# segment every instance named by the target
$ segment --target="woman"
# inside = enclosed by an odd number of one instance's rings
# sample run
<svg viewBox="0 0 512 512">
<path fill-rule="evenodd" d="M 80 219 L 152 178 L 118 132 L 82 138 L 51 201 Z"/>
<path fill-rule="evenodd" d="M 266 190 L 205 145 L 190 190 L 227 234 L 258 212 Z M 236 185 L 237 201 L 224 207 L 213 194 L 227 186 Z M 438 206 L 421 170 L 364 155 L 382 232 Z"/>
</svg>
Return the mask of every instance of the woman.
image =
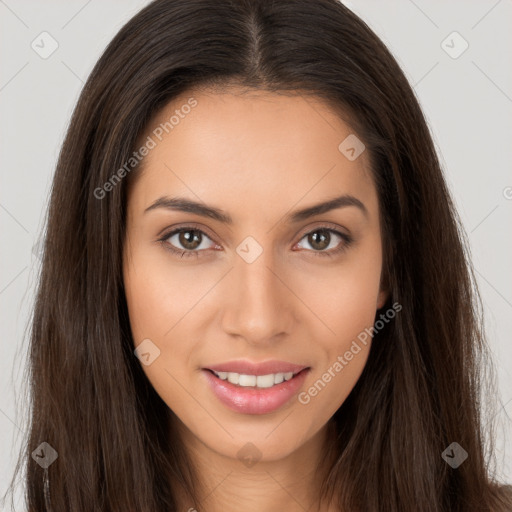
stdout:
<svg viewBox="0 0 512 512">
<path fill-rule="evenodd" d="M 497 484 L 490 469 L 492 430 L 481 413 L 481 371 L 487 355 L 470 263 L 466 257 L 464 239 L 424 117 L 410 87 L 393 57 L 369 27 L 338 1 L 155 0 L 128 22 L 111 42 L 91 74 L 78 101 L 59 159 L 51 198 L 43 266 L 32 325 L 30 360 L 32 413 L 30 435 L 19 465 L 25 463 L 29 511 L 224 511 L 228 510 L 409 511 L 512 510 L 511 489 Z"/>
</svg>

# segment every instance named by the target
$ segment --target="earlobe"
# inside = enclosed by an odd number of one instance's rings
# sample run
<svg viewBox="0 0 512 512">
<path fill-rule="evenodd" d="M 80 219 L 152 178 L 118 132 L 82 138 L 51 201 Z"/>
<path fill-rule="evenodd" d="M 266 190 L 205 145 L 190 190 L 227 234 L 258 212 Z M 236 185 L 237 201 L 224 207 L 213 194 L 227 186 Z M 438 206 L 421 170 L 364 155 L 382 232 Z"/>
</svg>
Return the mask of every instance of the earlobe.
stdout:
<svg viewBox="0 0 512 512">
<path fill-rule="evenodd" d="M 389 295 L 387 290 L 383 290 L 381 289 L 378 296 L 377 303 L 377 309 L 379 309 L 383 307 L 387 300 Z"/>
</svg>

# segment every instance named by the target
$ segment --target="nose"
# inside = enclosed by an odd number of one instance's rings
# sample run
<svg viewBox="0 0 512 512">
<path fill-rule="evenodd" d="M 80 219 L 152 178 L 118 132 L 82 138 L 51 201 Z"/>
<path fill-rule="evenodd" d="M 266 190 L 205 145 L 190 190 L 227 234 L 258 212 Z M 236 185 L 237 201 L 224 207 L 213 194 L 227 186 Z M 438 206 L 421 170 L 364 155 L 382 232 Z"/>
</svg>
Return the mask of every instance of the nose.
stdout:
<svg viewBox="0 0 512 512">
<path fill-rule="evenodd" d="M 286 276 L 279 271 L 280 267 L 276 268 L 275 261 L 270 250 L 264 250 L 256 260 L 250 263 L 237 255 L 235 260 L 234 267 L 225 283 L 226 289 L 224 297 L 226 297 L 222 320 L 222 326 L 225 332 L 235 337 L 241 338 L 251 345 L 271 344 L 290 331 L 294 317 L 293 312 L 294 296 L 286 280 Z"/>
</svg>

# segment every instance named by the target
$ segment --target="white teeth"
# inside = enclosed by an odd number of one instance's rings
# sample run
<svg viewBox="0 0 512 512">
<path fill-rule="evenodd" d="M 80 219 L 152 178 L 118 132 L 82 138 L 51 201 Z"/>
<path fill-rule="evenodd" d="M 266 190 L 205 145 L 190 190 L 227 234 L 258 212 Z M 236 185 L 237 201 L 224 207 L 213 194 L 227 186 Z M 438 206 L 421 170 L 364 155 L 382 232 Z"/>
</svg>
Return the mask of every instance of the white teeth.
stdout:
<svg viewBox="0 0 512 512">
<path fill-rule="evenodd" d="M 240 375 L 238 373 L 234 373 L 228 372 L 227 376 L 227 380 L 231 383 L 234 384 L 238 384 Z"/>
<path fill-rule="evenodd" d="M 269 388 L 284 381 L 288 381 L 294 376 L 293 372 L 271 374 L 258 376 L 252 375 L 240 374 L 232 372 L 214 372 L 213 373 L 222 380 L 226 380 L 231 383 L 243 387 L 248 387 Z"/>
<path fill-rule="evenodd" d="M 275 378 L 273 374 L 268 374 L 270 375 L 257 376 L 255 380 L 256 380 L 255 384 L 257 387 L 264 388 L 268 388 L 273 386 L 274 384 Z"/>
<path fill-rule="evenodd" d="M 238 384 L 243 387 L 256 386 L 257 377 L 253 375 L 245 375 L 241 374 L 239 377 L 239 381 Z"/>
</svg>

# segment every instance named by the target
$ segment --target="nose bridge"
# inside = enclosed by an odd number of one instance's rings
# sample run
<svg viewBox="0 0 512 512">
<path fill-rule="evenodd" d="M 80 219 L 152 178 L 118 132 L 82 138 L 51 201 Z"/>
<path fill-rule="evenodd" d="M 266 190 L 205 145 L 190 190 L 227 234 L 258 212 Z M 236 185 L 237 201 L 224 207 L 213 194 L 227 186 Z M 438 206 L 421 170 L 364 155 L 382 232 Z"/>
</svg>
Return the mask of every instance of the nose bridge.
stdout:
<svg viewBox="0 0 512 512">
<path fill-rule="evenodd" d="M 224 329 L 231 334 L 242 336 L 250 343 L 269 341 L 278 334 L 286 330 L 288 323 L 290 292 L 283 283 L 275 268 L 273 253 L 271 249 L 256 246 L 250 239 L 246 244 L 242 243 L 237 249 L 237 254 L 231 274 L 228 294 L 230 299 L 225 303 L 228 310 L 224 311 Z M 253 259 L 258 252 L 257 258 Z"/>
</svg>

